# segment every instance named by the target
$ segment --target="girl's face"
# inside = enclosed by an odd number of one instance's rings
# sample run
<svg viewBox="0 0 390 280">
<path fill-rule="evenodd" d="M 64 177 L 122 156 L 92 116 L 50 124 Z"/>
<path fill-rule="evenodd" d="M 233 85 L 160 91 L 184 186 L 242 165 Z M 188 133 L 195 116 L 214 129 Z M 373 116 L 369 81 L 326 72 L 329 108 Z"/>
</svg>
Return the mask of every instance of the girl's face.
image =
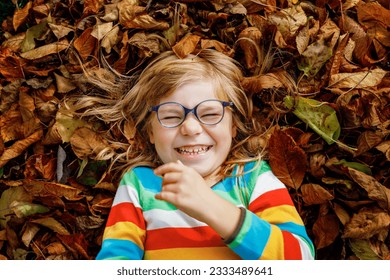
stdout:
<svg viewBox="0 0 390 280">
<path fill-rule="evenodd" d="M 230 151 L 232 142 L 232 138 L 236 136 L 236 129 L 232 117 L 232 111 L 229 107 L 225 107 L 223 120 L 215 125 L 207 125 L 203 124 L 197 119 L 193 113 L 189 113 L 182 124 L 173 128 L 164 127 L 159 121 L 155 112 L 151 122 L 151 129 L 149 135 L 150 142 L 154 145 L 158 155 L 164 163 L 180 160 L 185 165 L 193 168 L 201 175 L 205 177 L 212 174 L 217 171 L 226 159 Z M 161 99 L 159 104 L 167 102 L 175 102 L 179 103 L 185 107 L 191 109 L 203 101 L 211 99 L 219 99 L 211 82 L 202 81 L 200 82 L 191 82 L 180 87 L 170 95 Z"/>
</svg>

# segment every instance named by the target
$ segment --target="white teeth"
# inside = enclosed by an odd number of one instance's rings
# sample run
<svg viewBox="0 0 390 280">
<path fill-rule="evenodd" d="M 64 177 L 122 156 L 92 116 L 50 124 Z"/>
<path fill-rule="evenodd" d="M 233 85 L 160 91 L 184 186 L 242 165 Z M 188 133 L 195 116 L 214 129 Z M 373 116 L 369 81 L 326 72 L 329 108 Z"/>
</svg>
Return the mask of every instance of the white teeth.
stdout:
<svg viewBox="0 0 390 280">
<path fill-rule="evenodd" d="M 179 153 L 186 154 L 200 154 L 208 151 L 210 147 L 206 146 L 202 146 L 204 147 L 196 147 L 198 148 L 190 147 L 183 147 L 177 148 L 177 150 Z"/>
</svg>

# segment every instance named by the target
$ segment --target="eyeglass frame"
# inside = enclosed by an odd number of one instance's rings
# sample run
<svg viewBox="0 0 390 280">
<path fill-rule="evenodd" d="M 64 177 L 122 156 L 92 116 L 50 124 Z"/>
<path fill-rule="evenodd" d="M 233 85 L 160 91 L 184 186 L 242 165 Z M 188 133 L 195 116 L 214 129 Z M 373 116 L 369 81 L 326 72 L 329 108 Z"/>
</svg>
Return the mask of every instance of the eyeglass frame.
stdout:
<svg viewBox="0 0 390 280">
<path fill-rule="evenodd" d="M 165 102 L 161 104 L 154 106 L 152 106 L 149 110 L 149 112 L 156 112 L 158 121 L 163 127 L 170 128 L 174 128 L 178 127 L 184 122 L 187 117 L 188 114 L 192 112 L 198 121 L 204 125 L 216 125 L 220 123 L 223 119 L 225 114 L 225 107 L 233 107 L 235 103 L 228 101 L 223 101 L 216 99 L 208 99 L 198 103 L 194 108 L 190 109 L 181 104 L 177 102 Z M 222 115 L 221 119 L 217 122 L 212 124 L 208 124 L 201 121 L 197 114 L 197 110 L 198 106 L 207 101 L 217 101 L 221 103 L 222 107 Z M 170 126 L 164 125 L 161 121 L 159 117 L 158 111 L 161 106 L 165 105 L 168 104 L 177 104 L 181 106 L 184 110 L 184 116 L 180 122 L 176 125 L 174 126 Z"/>
</svg>

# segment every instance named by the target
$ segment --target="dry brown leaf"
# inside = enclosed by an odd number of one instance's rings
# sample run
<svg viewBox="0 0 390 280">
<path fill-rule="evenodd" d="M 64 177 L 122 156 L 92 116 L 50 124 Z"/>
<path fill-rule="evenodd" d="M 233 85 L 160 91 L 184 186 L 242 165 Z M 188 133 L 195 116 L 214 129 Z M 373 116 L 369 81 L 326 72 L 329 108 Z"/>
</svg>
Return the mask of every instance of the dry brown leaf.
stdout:
<svg viewBox="0 0 390 280">
<path fill-rule="evenodd" d="M 30 60 L 34 60 L 39 59 L 52 54 L 57 54 L 64 50 L 68 49 L 69 47 L 69 42 L 65 39 L 64 39 L 57 42 L 53 43 L 42 46 L 26 52 L 19 54 L 22 58 Z"/>
<path fill-rule="evenodd" d="M 130 29 L 134 28 L 135 29 L 150 29 L 165 30 L 169 28 L 169 24 L 163 21 L 159 21 L 155 19 L 147 13 L 145 7 L 141 6 L 137 6 L 137 1 L 129 0 L 125 0 L 118 3 L 119 17 L 119 21 L 123 27 Z"/>
<path fill-rule="evenodd" d="M 323 216 L 319 216 L 313 226 L 313 231 L 315 238 L 315 246 L 317 250 L 324 248 L 332 244 L 339 234 L 339 222 L 337 216 L 335 216 L 335 215 L 330 213 Z"/>
<path fill-rule="evenodd" d="M 201 37 L 197 35 L 191 34 L 189 34 L 183 38 L 177 43 L 172 47 L 173 52 L 180 58 L 183 58 L 190 54 L 195 50 L 197 46 L 200 41 Z"/>
<path fill-rule="evenodd" d="M 24 139 L 16 141 L 16 142 L 9 147 L 5 149 L 3 153 L 0 157 L 0 168 L 4 166 L 8 161 L 20 155 L 31 145 L 36 142 L 40 140 L 43 135 L 43 131 L 42 130 L 38 130 Z"/>
<path fill-rule="evenodd" d="M 4 48 L 6 49 L 0 49 L 0 74 L 10 81 L 15 80 L 22 78 L 24 78 L 23 70 L 23 66 L 21 66 L 25 63 L 13 53 L 9 48 Z"/>
<path fill-rule="evenodd" d="M 351 217 L 350 215 L 349 215 L 347 210 L 339 204 L 337 203 L 333 203 L 333 208 L 335 213 L 339 219 L 343 226 L 344 224 L 344 226 L 350 221 Z"/>
<path fill-rule="evenodd" d="M 96 47 L 97 41 L 97 39 L 91 35 L 93 28 L 91 27 L 92 28 L 88 28 L 79 36 L 81 37 L 76 38 L 73 44 L 73 45 L 78 52 L 82 59 L 86 60 L 85 59 L 92 55 Z"/>
<path fill-rule="evenodd" d="M 108 155 L 113 152 L 111 148 L 103 137 L 96 132 L 86 127 L 82 127 L 75 130 L 75 131 L 70 139 L 70 143 L 75 154 L 81 159 L 86 159 L 91 156 L 101 153 L 104 153 Z M 84 140 L 88 139 L 88 141 Z"/>
<path fill-rule="evenodd" d="M 86 16 L 87 16 L 91 14 L 97 14 L 102 7 L 103 7 L 104 1 L 105 0 L 84 0 L 84 4 L 83 15 Z"/>
<path fill-rule="evenodd" d="M 46 249 L 47 253 L 51 255 L 60 255 L 66 252 L 67 250 L 63 244 L 59 242 L 54 242 L 50 244 L 46 247 Z"/>
<path fill-rule="evenodd" d="M 21 9 L 17 9 L 14 14 L 13 19 L 13 26 L 14 30 L 16 30 L 23 24 L 27 21 L 27 16 L 28 18 L 30 10 L 32 7 L 33 3 L 34 2 L 30 1 Z"/>
<path fill-rule="evenodd" d="M 262 34 L 260 30 L 256 27 L 248 27 L 242 31 L 239 35 L 239 39 L 237 40 L 242 50 L 244 51 L 246 67 L 251 70 L 256 67 L 260 67 L 261 61 L 263 55 L 261 52 L 264 50 L 259 49 L 261 38 L 262 40 Z"/>
<path fill-rule="evenodd" d="M 331 76 L 330 81 L 330 87 L 347 88 L 361 88 L 372 87 L 376 86 L 381 83 L 382 80 L 388 72 L 381 69 L 374 69 L 374 70 L 357 73 L 342 73 Z"/>
<path fill-rule="evenodd" d="M 288 82 L 286 78 L 285 77 L 283 72 L 274 72 L 276 73 L 272 73 L 262 74 L 257 76 L 245 77 L 242 80 L 242 85 L 245 89 L 247 91 L 250 93 L 258 93 L 262 91 L 263 89 L 282 88 L 285 86 L 284 82 Z"/>
<path fill-rule="evenodd" d="M 54 73 L 55 78 L 56 82 L 57 91 L 60 93 L 67 93 L 75 89 L 76 89 L 76 84 L 75 86 L 74 80 L 64 77 L 56 73 Z"/>
<path fill-rule="evenodd" d="M 26 247 L 30 247 L 29 246 L 31 242 L 34 238 L 38 232 L 40 228 L 36 225 L 31 223 L 28 223 L 24 231 L 21 239 L 23 243 Z"/>
<path fill-rule="evenodd" d="M 59 234 L 64 235 L 68 235 L 70 234 L 68 230 L 59 222 L 55 219 L 51 217 L 45 217 L 43 218 L 35 219 L 31 221 L 31 222 L 48 228 Z"/>
<path fill-rule="evenodd" d="M 51 182 L 47 182 L 36 180 L 25 179 L 23 187 L 32 195 L 38 197 L 43 196 L 41 197 L 49 196 L 58 197 L 62 197 L 70 201 L 76 201 L 84 198 L 85 196 L 81 195 L 81 190 L 67 185 Z"/>
<path fill-rule="evenodd" d="M 347 238 L 368 239 L 374 236 L 383 232 L 388 233 L 389 229 L 390 221 L 390 217 L 388 213 L 382 209 L 372 207 L 370 208 L 364 208 L 356 214 L 352 216 L 351 220 L 346 225 L 342 237 Z"/>
<path fill-rule="evenodd" d="M 317 184 L 303 184 L 301 187 L 302 197 L 305 203 L 308 205 L 320 204 L 325 203 L 333 199 L 334 197 L 331 193 L 321 186 Z"/>
<path fill-rule="evenodd" d="M 364 173 L 360 171 L 350 168 L 348 168 L 349 174 L 353 180 L 357 183 L 364 189 L 367 191 L 368 197 L 377 202 L 379 206 L 386 210 L 390 210 L 390 190 L 381 184 L 371 176 Z"/>
<path fill-rule="evenodd" d="M 269 141 L 269 152 L 270 164 L 273 171 L 278 178 L 285 184 L 289 187 L 296 189 L 300 187 L 303 181 L 307 167 L 307 161 L 305 152 L 298 146 L 296 144 L 292 137 L 288 135 L 284 132 L 276 128 L 272 134 Z"/>
</svg>

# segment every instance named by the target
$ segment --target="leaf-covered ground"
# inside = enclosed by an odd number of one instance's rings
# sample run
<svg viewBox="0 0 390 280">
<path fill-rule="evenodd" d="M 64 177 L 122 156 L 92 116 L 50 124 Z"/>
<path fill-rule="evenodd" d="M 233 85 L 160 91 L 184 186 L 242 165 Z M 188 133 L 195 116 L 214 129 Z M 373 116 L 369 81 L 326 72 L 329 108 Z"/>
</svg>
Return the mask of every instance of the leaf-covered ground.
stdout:
<svg viewBox="0 0 390 280">
<path fill-rule="evenodd" d="M 179 0 L 175 1 L 131 0 L 37 0 L 31 1 L 1 0 L 0 8 L 0 259 L 93 259 L 99 249 L 105 222 L 115 191 L 117 179 L 107 172 L 109 162 L 94 161 L 91 156 L 108 145 L 97 131 L 98 123 L 77 120 L 60 105 L 65 97 L 90 92 L 89 86 L 85 84 L 81 66 L 94 70 L 96 77 L 105 78 L 106 73 L 96 70 L 99 63 L 106 62 L 123 75 L 133 75 L 143 68 L 149 60 L 165 49 L 173 49 L 179 57 L 200 48 L 214 48 L 235 58 L 242 64 L 245 74 L 242 84 L 259 108 L 258 115 L 270 129 L 260 141 L 268 141 L 268 159 L 274 171 L 288 187 L 317 250 L 317 259 L 390 259 L 390 139 L 390 75 L 390 13 L 389 0 L 237 0 Z M 266 63 L 268 57 L 272 57 L 272 63 Z"/>
</svg>

